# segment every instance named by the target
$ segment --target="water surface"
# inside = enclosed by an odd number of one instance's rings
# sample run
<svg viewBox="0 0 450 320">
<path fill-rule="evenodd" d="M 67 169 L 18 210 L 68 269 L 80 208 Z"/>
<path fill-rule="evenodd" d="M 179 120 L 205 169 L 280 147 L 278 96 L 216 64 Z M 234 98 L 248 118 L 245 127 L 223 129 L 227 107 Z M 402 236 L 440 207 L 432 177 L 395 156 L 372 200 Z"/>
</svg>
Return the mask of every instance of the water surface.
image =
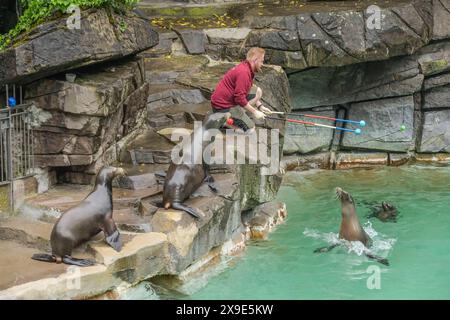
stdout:
<svg viewBox="0 0 450 320">
<path fill-rule="evenodd" d="M 206 275 L 204 282 L 195 281 L 185 286 L 189 295 L 182 298 L 201 299 L 450 299 L 450 167 L 410 166 L 364 170 L 290 172 L 285 177 L 277 199 L 286 202 L 289 215 L 285 224 L 278 226 L 266 241 L 252 242 L 242 256 L 229 260 L 211 272 L 211 276 Z M 357 203 L 357 211 L 361 222 L 375 239 L 373 251 L 389 259 L 390 266 L 385 266 L 368 259 L 354 250 L 350 252 L 348 248 L 338 248 L 328 253 L 314 254 L 313 249 L 323 246 L 337 236 L 341 219 L 340 202 L 335 198 L 334 189 L 337 185 L 352 194 Z M 366 219 L 369 212 L 368 202 L 380 202 L 384 200 L 394 204 L 401 213 L 397 223 L 384 223 L 376 219 Z M 379 290 L 374 277 L 379 270 Z M 145 299 L 145 293 L 138 296 Z"/>
</svg>

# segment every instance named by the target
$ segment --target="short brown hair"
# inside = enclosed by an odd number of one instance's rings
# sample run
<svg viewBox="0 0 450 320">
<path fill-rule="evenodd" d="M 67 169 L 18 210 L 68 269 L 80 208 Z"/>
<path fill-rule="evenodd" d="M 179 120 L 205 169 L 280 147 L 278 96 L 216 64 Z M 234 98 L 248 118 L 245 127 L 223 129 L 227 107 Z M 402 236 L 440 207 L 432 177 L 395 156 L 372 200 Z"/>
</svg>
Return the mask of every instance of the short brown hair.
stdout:
<svg viewBox="0 0 450 320">
<path fill-rule="evenodd" d="M 256 57 L 257 56 L 261 56 L 265 54 L 265 50 L 262 48 L 257 47 L 253 47 L 247 52 L 246 59 L 249 60 L 250 60 Z"/>
</svg>

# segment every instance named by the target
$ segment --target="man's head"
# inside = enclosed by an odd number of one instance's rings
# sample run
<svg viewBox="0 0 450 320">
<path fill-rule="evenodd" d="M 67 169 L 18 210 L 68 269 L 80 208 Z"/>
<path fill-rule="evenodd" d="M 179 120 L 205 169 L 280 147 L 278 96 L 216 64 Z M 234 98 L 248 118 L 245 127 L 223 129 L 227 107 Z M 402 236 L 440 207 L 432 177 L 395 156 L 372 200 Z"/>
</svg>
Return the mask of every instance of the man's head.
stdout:
<svg viewBox="0 0 450 320">
<path fill-rule="evenodd" d="M 256 47 L 252 47 L 248 52 L 246 58 L 249 62 L 252 68 L 253 72 L 257 73 L 261 71 L 263 65 L 265 53 L 265 50 L 261 48 Z"/>
</svg>

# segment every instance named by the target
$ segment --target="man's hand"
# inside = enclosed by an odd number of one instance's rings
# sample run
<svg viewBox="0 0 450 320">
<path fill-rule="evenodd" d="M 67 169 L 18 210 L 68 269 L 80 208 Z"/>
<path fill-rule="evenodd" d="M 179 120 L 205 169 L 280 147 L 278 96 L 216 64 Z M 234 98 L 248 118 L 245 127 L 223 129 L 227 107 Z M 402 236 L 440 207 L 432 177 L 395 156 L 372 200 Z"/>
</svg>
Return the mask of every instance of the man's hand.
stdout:
<svg viewBox="0 0 450 320">
<path fill-rule="evenodd" d="M 266 114 L 272 114 L 272 111 L 264 106 L 262 104 L 259 108 L 259 110 Z"/>
<path fill-rule="evenodd" d="M 265 119 L 266 115 L 262 112 L 257 110 L 256 109 L 254 113 L 253 113 L 256 119 L 263 119 L 261 120 Z"/>
</svg>

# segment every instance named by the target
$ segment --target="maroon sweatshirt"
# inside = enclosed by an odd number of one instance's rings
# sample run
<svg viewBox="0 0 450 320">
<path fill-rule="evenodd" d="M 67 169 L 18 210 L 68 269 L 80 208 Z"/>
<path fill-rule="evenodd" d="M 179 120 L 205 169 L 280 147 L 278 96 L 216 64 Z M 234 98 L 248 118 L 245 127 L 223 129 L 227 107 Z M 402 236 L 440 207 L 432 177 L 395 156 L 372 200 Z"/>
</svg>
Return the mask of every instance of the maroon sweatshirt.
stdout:
<svg viewBox="0 0 450 320">
<path fill-rule="evenodd" d="M 248 102 L 247 97 L 253 82 L 254 74 L 252 71 L 250 63 L 245 59 L 243 62 L 229 70 L 223 77 L 216 87 L 214 92 L 211 97 L 211 103 L 213 108 L 218 109 L 228 109 L 237 105 L 246 106 Z"/>
</svg>

